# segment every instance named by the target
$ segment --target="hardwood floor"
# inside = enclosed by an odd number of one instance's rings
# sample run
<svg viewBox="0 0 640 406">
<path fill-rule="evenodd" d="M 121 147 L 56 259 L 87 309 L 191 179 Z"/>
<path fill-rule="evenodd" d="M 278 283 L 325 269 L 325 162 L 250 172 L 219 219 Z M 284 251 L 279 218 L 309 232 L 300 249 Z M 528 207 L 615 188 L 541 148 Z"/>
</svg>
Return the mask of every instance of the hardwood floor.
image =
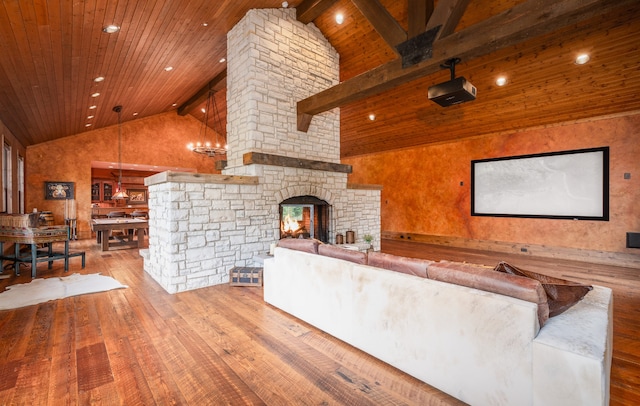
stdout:
<svg viewBox="0 0 640 406">
<path fill-rule="evenodd" d="M 261 288 L 222 285 L 173 295 L 168 294 L 142 270 L 142 260 L 136 250 L 99 251 L 92 240 L 73 242 L 74 248 L 87 250 L 86 269 L 81 270 L 79 261 L 71 261 L 70 272 L 111 275 L 129 288 L 75 297 L 0 313 L 0 404 L 124 404 L 128 405 L 179 404 L 190 405 L 219 404 L 267 404 L 272 405 L 313 404 L 350 404 L 354 405 L 405 404 L 449 405 L 459 403 L 429 386 L 263 303 Z M 61 261 L 49 272 L 43 263 L 38 269 L 39 278 L 63 275 Z M 0 282 L 2 290 L 9 283 L 29 282 L 28 272 L 23 271 L 21 277 Z"/>
<path fill-rule="evenodd" d="M 257 404 L 280 405 L 300 404 L 373 405 L 389 404 L 452 405 L 461 403 L 443 393 L 264 303 L 260 288 L 222 285 L 171 295 L 166 292 L 142 270 L 142 260 L 135 248 L 101 252 L 93 240 L 72 241 L 72 248 L 87 251 L 86 268 L 81 270 L 79 258 L 72 258 L 69 273 L 97 273 L 112 276 L 129 288 L 69 298 L 13 310 L 0 311 L 0 404 L 106 404 L 148 405 L 161 404 Z M 498 260 L 509 260 L 523 267 L 612 287 L 614 291 L 614 359 L 612 371 L 612 405 L 640 404 L 640 347 L 639 343 L 640 279 L 638 270 L 522 257 L 510 259 L 500 254 L 439 248 L 422 244 L 384 240 L 383 251 L 412 256 L 492 264 Z M 62 263 L 58 260 L 50 271 L 44 263 L 38 266 L 38 277 L 64 276 Z M 10 284 L 30 282 L 29 272 L 25 268 L 21 276 L 0 280 L 0 291 Z"/>
</svg>

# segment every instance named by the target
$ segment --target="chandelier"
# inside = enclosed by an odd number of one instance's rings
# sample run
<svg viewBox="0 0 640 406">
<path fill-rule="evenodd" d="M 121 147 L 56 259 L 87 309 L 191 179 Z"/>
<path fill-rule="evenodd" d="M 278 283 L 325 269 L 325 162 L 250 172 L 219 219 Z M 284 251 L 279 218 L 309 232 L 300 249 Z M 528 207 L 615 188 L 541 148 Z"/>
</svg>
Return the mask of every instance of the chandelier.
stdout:
<svg viewBox="0 0 640 406">
<path fill-rule="evenodd" d="M 204 115 L 200 132 L 201 141 L 194 143 L 189 143 L 187 146 L 188 149 L 194 152 L 212 157 L 219 155 L 226 155 L 226 145 L 222 146 L 218 135 L 223 133 L 222 128 L 222 123 L 220 117 L 213 90 L 209 88 L 209 93 L 207 98 L 206 107 L 202 111 Z M 214 127 L 213 127 L 215 136 L 213 143 L 207 139 L 207 130 L 210 114 L 212 114 Z M 226 143 L 225 139 L 221 140 Z"/>
</svg>

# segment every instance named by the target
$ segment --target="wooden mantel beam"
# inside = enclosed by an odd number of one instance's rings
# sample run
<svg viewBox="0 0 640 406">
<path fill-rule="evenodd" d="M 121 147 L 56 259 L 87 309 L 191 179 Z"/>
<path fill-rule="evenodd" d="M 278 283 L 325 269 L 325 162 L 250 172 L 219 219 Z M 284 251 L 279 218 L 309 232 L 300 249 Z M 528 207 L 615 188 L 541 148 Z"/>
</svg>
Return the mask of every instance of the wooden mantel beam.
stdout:
<svg viewBox="0 0 640 406">
<path fill-rule="evenodd" d="M 311 160 L 257 152 L 248 152 L 243 154 L 243 164 L 246 165 L 258 164 L 276 166 L 325 171 L 345 173 L 352 173 L 352 166 L 344 164 L 322 161 Z"/>
<path fill-rule="evenodd" d="M 433 46 L 433 58 L 404 69 L 400 58 L 361 74 L 297 103 L 298 130 L 306 132 L 314 115 L 372 96 L 441 70 L 440 64 L 453 57 L 461 58 L 464 62 L 554 31 L 558 29 L 626 5 L 638 0 L 528 0 L 504 12 L 436 41 Z"/>
<path fill-rule="evenodd" d="M 189 113 L 195 108 L 205 101 L 209 95 L 210 90 L 216 91 L 220 90 L 226 86 L 227 69 L 225 69 L 210 81 L 186 102 L 180 106 L 177 110 L 178 115 L 184 116 Z"/>
</svg>

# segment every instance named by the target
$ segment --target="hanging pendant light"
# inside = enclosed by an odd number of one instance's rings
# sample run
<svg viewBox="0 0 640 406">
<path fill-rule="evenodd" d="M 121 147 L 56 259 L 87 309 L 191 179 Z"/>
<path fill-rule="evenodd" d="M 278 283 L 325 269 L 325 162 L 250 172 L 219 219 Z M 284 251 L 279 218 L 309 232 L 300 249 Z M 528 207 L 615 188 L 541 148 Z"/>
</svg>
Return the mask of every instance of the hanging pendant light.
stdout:
<svg viewBox="0 0 640 406">
<path fill-rule="evenodd" d="M 219 139 L 219 134 L 223 133 L 223 128 L 217 105 L 215 99 L 215 92 L 210 88 L 207 99 L 206 106 L 203 110 L 204 116 L 200 131 L 201 141 L 194 143 L 189 143 L 187 146 L 188 149 L 199 154 L 203 154 L 212 157 L 223 155 L 227 154 L 226 145 L 222 145 Z M 213 143 L 207 139 L 207 130 L 210 112 L 213 116 L 215 139 Z M 226 143 L 226 137 L 222 141 Z"/>
<path fill-rule="evenodd" d="M 113 111 L 118 114 L 118 159 L 119 175 L 117 188 L 116 193 L 112 196 L 112 200 L 125 200 L 129 197 L 122 188 L 122 160 L 121 156 L 122 150 L 121 142 L 122 144 L 121 117 L 122 105 L 117 106 L 113 107 Z"/>
</svg>

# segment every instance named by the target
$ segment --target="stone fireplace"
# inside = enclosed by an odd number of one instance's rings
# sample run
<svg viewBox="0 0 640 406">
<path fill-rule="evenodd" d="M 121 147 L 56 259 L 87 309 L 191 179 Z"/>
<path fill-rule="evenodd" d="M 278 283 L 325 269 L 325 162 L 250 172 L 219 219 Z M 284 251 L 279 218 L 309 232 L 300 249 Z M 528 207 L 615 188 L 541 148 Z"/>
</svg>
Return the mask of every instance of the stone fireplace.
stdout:
<svg viewBox="0 0 640 406">
<path fill-rule="evenodd" d="M 170 293 L 228 282 L 229 269 L 238 266 L 255 266 L 259 258 L 269 252 L 270 245 L 285 237 L 313 237 L 328 243 L 335 243 L 335 234 L 353 230 L 358 243 L 367 233 L 374 236 L 374 248 L 379 248 L 380 222 L 380 188 L 373 185 L 348 185 L 347 180 L 351 168 L 340 163 L 340 122 L 338 109 L 315 116 L 307 133 L 297 131 L 296 102 L 338 83 L 339 75 L 338 55 L 314 24 L 305 25 L 295 19 L 295 9 L 252 9 L 228 34 L 227 75 L 227 166 L 220 175 L 164 172 L 145 179 L 145 183 L 149 188 L 149 249 L 145 254 L 144 269 Z M 282 212 L 287 205 L 299 206 L 299 220 L 306 229 L 302 234 L 282 234 Z"/>
</svg>

